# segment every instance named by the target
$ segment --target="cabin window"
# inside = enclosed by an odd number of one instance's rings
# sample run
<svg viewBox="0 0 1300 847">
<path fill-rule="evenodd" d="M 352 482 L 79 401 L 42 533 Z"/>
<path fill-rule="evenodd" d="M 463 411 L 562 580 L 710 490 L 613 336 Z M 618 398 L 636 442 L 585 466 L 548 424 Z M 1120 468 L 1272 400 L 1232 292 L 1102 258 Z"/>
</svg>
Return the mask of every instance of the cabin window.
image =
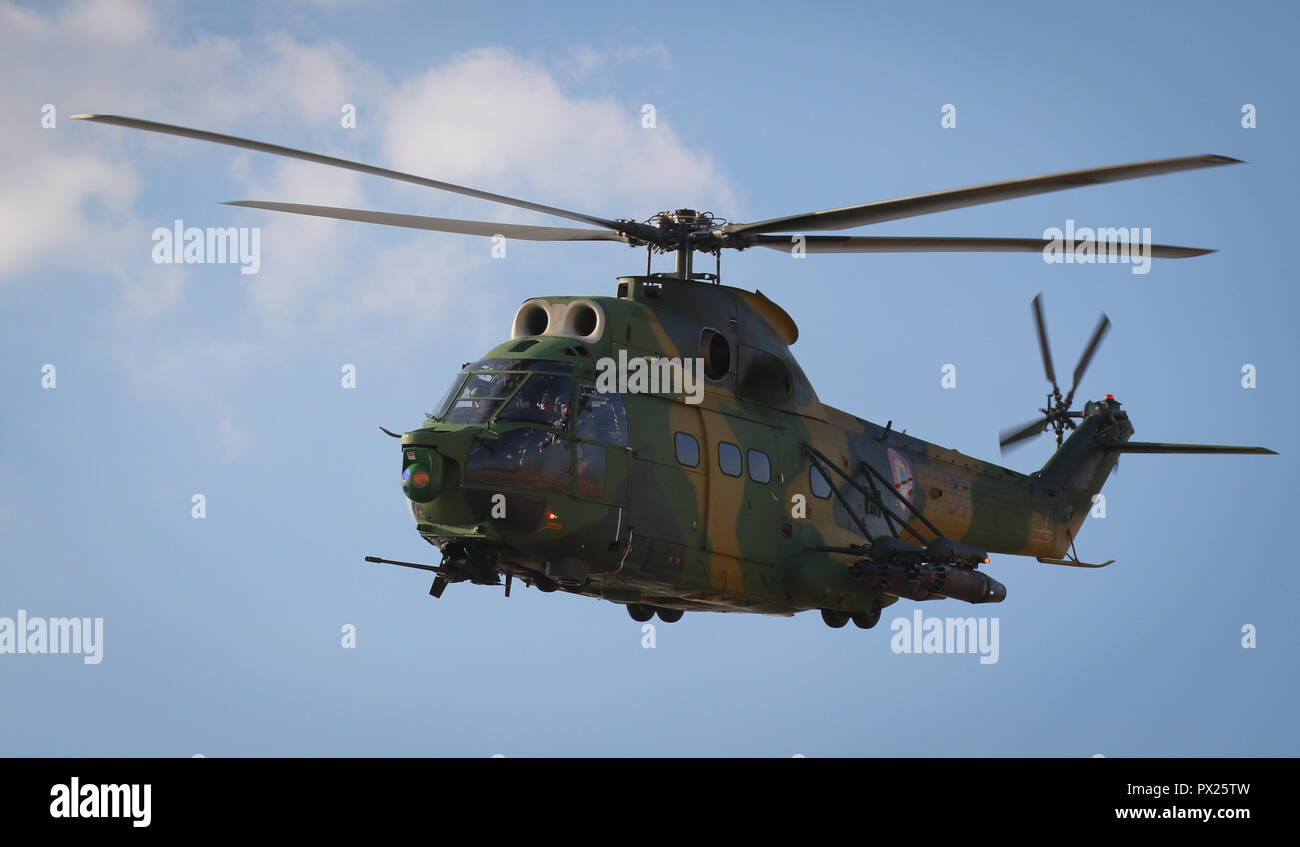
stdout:
<svg viewBox="0 0 1300 847">
<path fill-rule="evenodd" d="M 693 468 L 699 466 L 700 456 L 698 442 L 692 435 L 678 431 L 675 435 L 675 447 L 676 457 L 680 464 Z"/>
<path fill-rule="evenodd" d="M 742 461 L 740 448 L 736 445 L 728 442 L 718 442 L 718 460 L 719 468 L 723 474 L 734 477 L 742 476 Z"/>
<path fill-rule="evenodd" d="M 766 484 L 771 481 L 771 467 L 769 458 L 766 453 L 751 448 L 747 453 L 750 477 L 755 483 Z"/>
<path fill-rule="evenodd" d="M 534 373 L 496 416 L 496 421 L 535 423 L 567 432 L 572 388 L 572 381 L 569 377 Z"/>
<path fill-rule="evenodd" d="M 809 469 L 810 483 L 811 490 L 814 496 L 821 499 L 826 499 L 830 497 L 831 491 L 831 484 L 828 476 L 825 471 L 815 465 L 810 465 Z"/>
<path fill-rule="evenodd" d="M 614 392 L 599 392 L 594 385 L 583 384 L 581 388 L 578 411 L 577 428 L 577 437 L 582 440 L 598 441 L 617 446 L 626 446 L 628 442 L 627 424 L 622 395 Z"/>
</svg>

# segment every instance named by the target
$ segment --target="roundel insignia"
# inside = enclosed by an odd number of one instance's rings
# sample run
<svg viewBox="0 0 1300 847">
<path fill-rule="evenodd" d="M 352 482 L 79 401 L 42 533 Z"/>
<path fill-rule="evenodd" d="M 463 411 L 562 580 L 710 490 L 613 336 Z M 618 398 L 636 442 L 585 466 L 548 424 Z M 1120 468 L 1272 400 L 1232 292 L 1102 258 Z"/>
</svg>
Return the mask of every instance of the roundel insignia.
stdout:
<svg viewBox="0 0 1300 847">
<path fill-rule="evenodd" d="M 914 484 L 914 476 L 910 464 L 899 452 L 892 448 L 887 448 L 887 456 L 895 489 L 902 498 L 911 501 Z M 900 500 L 899 509 L 906 508 Z"/>
</svg>

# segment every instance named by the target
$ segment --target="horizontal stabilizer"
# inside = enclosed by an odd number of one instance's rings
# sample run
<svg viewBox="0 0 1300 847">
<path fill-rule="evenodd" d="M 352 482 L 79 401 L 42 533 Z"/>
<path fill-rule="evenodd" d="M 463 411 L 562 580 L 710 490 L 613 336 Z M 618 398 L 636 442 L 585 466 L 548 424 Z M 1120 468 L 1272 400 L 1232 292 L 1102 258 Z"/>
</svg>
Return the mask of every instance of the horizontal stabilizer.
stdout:
<svg viewBox="0 0 1300 847">
<path fill-rule="evenodd" d="M 1105 449 L 1120 453 L 1175 454 L 1262 454 L 1277 455 L 1276 451 L 1258 446 L 1246 446 L 1137 442 L 1099 442 L 1099 446 Z"/>
</svg>

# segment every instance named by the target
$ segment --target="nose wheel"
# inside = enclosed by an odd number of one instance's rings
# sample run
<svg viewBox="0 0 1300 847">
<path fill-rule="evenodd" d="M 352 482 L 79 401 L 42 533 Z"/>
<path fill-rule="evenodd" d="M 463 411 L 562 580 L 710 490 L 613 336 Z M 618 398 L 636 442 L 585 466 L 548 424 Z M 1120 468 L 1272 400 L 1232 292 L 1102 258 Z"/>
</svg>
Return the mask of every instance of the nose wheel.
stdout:
<svg viewBox="0 0 1300 847">
<path fill-rule="evenodd" d="M 633 603 L 626 606 L 629 615 L 636 622 L 647 622 L 656 615 L 665 623 L 674 623 L 680 620 L 684 614 L 683 610 L 661 608 L 639 603 Z"/>
<path fill-rule="evenodd" d="M 870 629 L 877 625 L 881 616 L 881 607 L 879 600 L 875 600 L 869 610 L 852 612 L 829 609 L 821 609 L 821 615 L 826 625 L 832 628 L 843 628 L 851 619 L 855 626 L 861 629 Z"/>
</svg>

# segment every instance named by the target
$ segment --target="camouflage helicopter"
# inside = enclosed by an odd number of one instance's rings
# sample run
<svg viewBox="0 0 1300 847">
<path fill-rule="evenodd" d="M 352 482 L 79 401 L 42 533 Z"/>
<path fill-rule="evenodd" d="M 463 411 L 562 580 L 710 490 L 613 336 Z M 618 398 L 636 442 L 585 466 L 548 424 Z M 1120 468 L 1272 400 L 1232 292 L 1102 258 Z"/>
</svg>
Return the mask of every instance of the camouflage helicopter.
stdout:
<svg viewBox="0 0 1300 847">
<path fill-rule="evenodd" d="M 211 132 L 113 115 L 79 115 L 81 119 L 230 145 L 412 183 L 572 220 L 584 228 L 504 224 L 278 202 L 240 201 L 229 205 L 418 229 L 539 241 L 610 241 L 647 249 L 646 274 L 618 278 L 615 296 L 535 296 L 518 307 L 507 339 L 462 369 L 422 425 L 399 435 L 401 482 L 418 534 L 443 553 L 438 566 L 368 556 L 365 560 L 434 572 L 430 594 L 439 598 L 450 583 L 511 586 L 514 577 L 544 592 L 564 591 L 623 604 L 634 620 L 676 622 L 688 611 L 745 612 L 788 616 L 816 608 L 829 626 L 871 628 L 897 599 L 1002 602 L 1007 589 L 981 569 L 992 553 L 1028 557 L 1054 565 L 1105 567 L 1079 560 L 1073 544 L 1092 502 L 1123 453 L 1274 453 L 1262 447 L 1134 442 L 1131 420 L 1113 395 L 1071 409 L 1080 382 L 1110 323 L 1103 315 L 1074 370 L 1070 389 L 1062 394 L 1056 378 L 1039 297 L 1032 310 L 1050 393 L 1038 419 L 1000 434 L 1003 450 L 1051 429 L 1059 447 L 1042 468 L 1027 475 L 961 454 L 823 404 L 789 350 L 799 333 L 789 314 L 762 294 L 720 284 L 721 252 L 754 247 L 822 253 L 923 252 L 1040 252 L 1049 245 L 1038 238 L 916 238 L 802 234 L 853 227 L 1081 186 L 1237 163 L 1214 155 L 1159 160 L 1055 174 L 745 223 L 732 223 L 689 208 L 661 213 L 647 220 L 607 219 L 355 162 Z M 642 364 L 665 380 L 602 384 L 603 368 L 611 362 Z M 703 373 L 693 397 L 673 388 L 672 376 L 689 377 L 690 362 Z M 1151 244 L 1153 258 L 1184 258 L 1212 251 Z M 674 272 L 651 274 L 651 256 L 674 252 Z M 694 272 L 696 251 L 717 257 L 717 273 Z"/>
</svg>

